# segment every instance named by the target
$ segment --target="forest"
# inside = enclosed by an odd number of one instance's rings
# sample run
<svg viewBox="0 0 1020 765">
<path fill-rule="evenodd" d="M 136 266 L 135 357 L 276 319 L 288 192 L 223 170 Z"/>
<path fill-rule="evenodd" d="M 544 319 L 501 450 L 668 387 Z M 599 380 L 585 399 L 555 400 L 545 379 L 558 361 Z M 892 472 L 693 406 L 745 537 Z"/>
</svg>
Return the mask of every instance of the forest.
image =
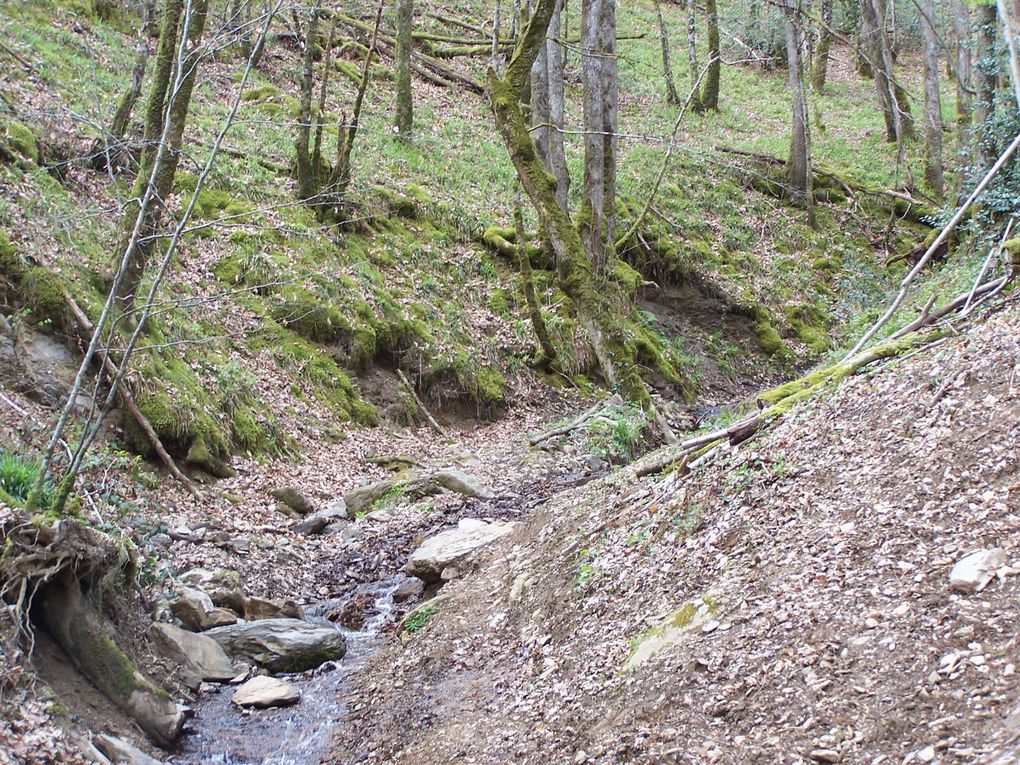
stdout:
<svg viewBox="0 0 1020 765">
<path fill-rule="evenodd" d="M 352 765 L 356 763 L 1020 763 L 1020 588 L 1020 53 L 1019 0 L 22 0 L 4 0 L 0 15 L 0 764 Z"/>
</svg>

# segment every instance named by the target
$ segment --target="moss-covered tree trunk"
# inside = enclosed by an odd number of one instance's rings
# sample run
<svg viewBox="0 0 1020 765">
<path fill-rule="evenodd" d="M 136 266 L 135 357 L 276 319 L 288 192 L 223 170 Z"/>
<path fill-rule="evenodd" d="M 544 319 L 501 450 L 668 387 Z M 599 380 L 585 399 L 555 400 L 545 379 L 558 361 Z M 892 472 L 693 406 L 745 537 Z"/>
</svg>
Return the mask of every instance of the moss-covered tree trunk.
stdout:
<svg viewBox="0 0 1020 765">
<path fill-rule="evenodd" d="M 414 8 L 413 0 L 398 0 L 397 5 L 396 30 L 396 40 L 394 56 L 395 76 L 395 87 L 396 91 L 394 121 L 398 137 L 406 142 L 411 140 L 413 128 L 413 106 L 411 80 L 411 57 Z"/>
<path fill-rule="evenodd" d="M 120 315 L 130 315 L 148 260 L 156 245 L 156 235 L 168 199 L 172 191 L 191 99 L 200 62 L 204 54 L 201 43 L 208 11 L 208 0 L 179 0 L 166 0 L 153 82 L 146 113 L 145 139 L 139 175 L 136 180 L 134 198 L 141 198 L 149 183 L 153 186 L 152 201 L 147 207 L 116 295 Z M 130 249 L 138 213 L 137 206 L 129 205 L 124 214 L 122 246 L 115 257 L 115 270 L 123 252 Z M 159 145 L 165 138 L 165 147 L 161 161 L 155 162 Z M 176 65 L 179 47 L 185 52 L 178 71 Z M 186 35 L 186 40 L 179 40 L 181 34 Z"/>
<path fill-rule="evenodd" d="M 546 169 L 536 149 L 519 100 L 527 84 L 531 68 L 545 38 L 557 0 L 537 0 L 534 13 L 523 30 L 504 76 L 500 77 L 491 67 L 487 79 L 487 88 L 498 131 L 505 144 L 520 181 L 534 206 L 555 250 L 561 287 L 572 302 L 580 324 L 588 336 L 606 380 L 627 398 L 649 407 L 651 403 L 647 390 L 636 369 L 633 350 L 628 346 L 612 316 L 611 302 L 596 291 L 591 264 L 580 236 L 569 216 L 559 205 L 556 198 L 556 180 Z"/>
<path fill-rule="evenodd" d="M 862 9 L 870 34 L 870 47 L 866 48 L 873 62 L 873 73 L 886 127 L 887 141 L 902 145 L 903 141 L 912 139 L 914 135 L 913 122 L 906 94 L 894 81 L 894 60 L 891 46 L 886 29 L 884 0 L 863 0 Z"/>
<path fill-rule="evenodd" d="M 318 0 L 312 10 L 306 27 L 304 55 L 302 61 L 302 76 L 300 89 L 298 122 L 295 135 L 295 163 L 298 198 L 303 201 L 310 200 L 318 194 L 320 184 L 320 169 L 314 166 L 311 148 L 315 55 L 317 42 L 321 0 Z"/>
<path fill-rule="evenodd" d="M 918 0 L 918 6 L 924 38 L 924 51 L 923 62 L 925 101 L 924 106 L 925 164 L 925 178 L 936 199 L 941 200 L 944 192 L 943 181 L 941 99 L 939 85 L 939 41 L 935 25 L 935 10 L 933 0 Z"/>
<path fill-rule="evenodd" d="M 556 353 L 542 315 L 541 307 L 536 293 L 530 259 L 527 249 L 527 240 L 524 225 L 520 189 L 515 194 L 514 218 L 516 241 L 516 252 L 519 269 L 521 273 L 523 291 L 534 332 L 539 345 L 539 353 L 535 361 L 537 366 L 545 368 L 553 366 L 556 361 Z"/>
<path fill-rule="evenodd" d="M 704 109 L 718 111 L 719 96 L 720 92 L 721 66 L 720 36 L 717 0 L 706 0 L 706 31 L 709 61 L 707 68 L 701 102 Z"/>
<path fill-rule="evenodd" d="M 977 32 L 976 97 L 975 118 L 980 132 L 986 136 L 994 135 L 992 127 L 995 110 L 995 93 L 998 87 L 999 65 L 997 48 L 998 18 L 996 4 L 978 6 L 977 17 Z M 994 140 L 979 141 L 982 161 L 985 167 L 992 165 L 998 155 Z"/>
<path fill-rule="evenodd" d="M 833 18 L 833 0 L 822 0 L 821 11 L 821 24 L 818 32 L 819 36 L 813 64 L 812 79 L 813 90 L 817 93 L 822 93 L 825 88 L 830 52 L 833 39 L 831 29 Z"/>
</svg>

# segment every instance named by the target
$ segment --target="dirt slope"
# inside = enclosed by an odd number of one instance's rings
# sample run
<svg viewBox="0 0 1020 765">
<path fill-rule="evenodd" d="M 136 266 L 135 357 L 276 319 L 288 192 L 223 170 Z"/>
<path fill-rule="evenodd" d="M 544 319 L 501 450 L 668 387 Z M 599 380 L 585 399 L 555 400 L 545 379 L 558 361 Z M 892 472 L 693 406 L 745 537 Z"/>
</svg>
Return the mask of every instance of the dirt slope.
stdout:
<svg viewBox="0 0 1020 765">
<path fill-rule="evenodd" d="M 1010 562 L 1020 559 L 1020 307 L 1014 297 L 1011 307 L 963 328 L 961 336 L 855 379 L 800 409 L 759 438 L 683 480 L 668 476 L 637 480 L 627 470 L 557 496 L 512 535 L 489 550 L 472 575 L 447 586 L 452 597 L 422 630 L 381 654 L 351 700 L 352 719 L 339 733 L 335 762 L 441 763 L 682 762 L 758 763 L 1015 762 L 1020 755 L 1020 681 L 1016 673 L 1020 582 L 1010 566 L 979 594 L 964 595 L 949 588 L 949 571 L 955 562 L 974 549 L 1002 546 Z M 625 670 L 632 654 L 645 660 Z M 666 620 L 677 628 L 655 629 Z"/>
</svg>

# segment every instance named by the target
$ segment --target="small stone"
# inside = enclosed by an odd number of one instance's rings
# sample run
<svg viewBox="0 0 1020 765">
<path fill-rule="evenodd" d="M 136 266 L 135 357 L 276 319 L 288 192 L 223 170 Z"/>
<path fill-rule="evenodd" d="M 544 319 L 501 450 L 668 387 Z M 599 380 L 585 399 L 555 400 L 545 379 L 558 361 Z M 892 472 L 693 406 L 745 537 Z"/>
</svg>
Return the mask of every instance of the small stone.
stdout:
<svg viewBox="0 0 1020 765">
<path fill-rule="evenodd" d="M 956 563 L 950 573 L 950 586 L 954 589 L 965 593 L 980 592 L 992 581 L 998 568 L 1005 566 L 1007 562 L 1005 552 L 1001 547 L 981 550 L 968 554 Z"/>
<path fill-rule="evenodd" d="M 936 754 L 935 748 L 930 745 L 916 752 L 917 758 L 923 762 L 930 762 L 934 761 Z"/>
<path fill-rule="evenodd" d="M 713 620 L 703 625 L 701 629 L 702 632 L 707 634 L 715 631 L 720 626 L 720 622 Z"/>
<path fill-rule="evenodd" d="M 839 752 L 833 749 L 815 749 L 810 752 L 810 759 L 816 762 L 823 763 L 838 763 L 841 758 Z"/>
<path fill-rule="evenodd" d="M 872 617 L 870 617 L 865 620 L 865 626 L 869 629 L 876 629 L 879 625 L 879 621 Z"/>
<path fill-rule="evenodd" d="M 163 548 L 168 547 L 172 544 L 172 539 L 168 534 L 158 533 L 151 536 L 148 541 L 149 545 L 153 547 L 159 547 Z"/>
<path fill-rule="evenodd" d="M 1015 674 L 1015 665 L 1012 663 L 1007 663 L 1004 667 L 1001 674 L 1005 677 L 1011 676 Z"/>
<path fill-rule="evenodd" d="M 301 694 L 297 687 L 285 681 L 267 676 L 259 675 L 246 682 L 237 689 L 232 697 L 232 701 L 236 706 L 245 707 L 265 708 L 294 705 L 301 699 Z"/>
<path fill-rule="evenodd" d="M 587 753 L 583 750 L 578 750 L 573 759 L 574 763 L 579 765 L 587 761 L 588 757 Z"/>
</svg>

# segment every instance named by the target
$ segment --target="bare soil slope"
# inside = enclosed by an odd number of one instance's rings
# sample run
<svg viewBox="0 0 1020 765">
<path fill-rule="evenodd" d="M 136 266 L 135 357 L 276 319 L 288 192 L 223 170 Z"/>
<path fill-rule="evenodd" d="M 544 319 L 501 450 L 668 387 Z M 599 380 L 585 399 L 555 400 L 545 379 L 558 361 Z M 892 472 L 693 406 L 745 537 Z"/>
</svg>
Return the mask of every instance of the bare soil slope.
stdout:
<svg viewBox="0 0 1020 765">
<path fill-rule="evenodd" d="M 949 570 L 962 556 L 980 548 L 1003 547 L 1010 563 L 1020 559 L 1020 308 L 1014 298 L 1006 308 L 962 328 L 960 336 L 854 379 L 792 413 L 762 436 L 687 477 L 634 478 L 628 469 L 559 495 L 486 554 L 472 574 L 447 586 L 451 599 L 422 629 L 380 655 L 350 702 L 354 717 L 341 730 L 334 762 L 442 763 L 621 762 L 747 763 L 1016 762 L 1020 752 L 1020 679 L 1016 674 L 1020 582 L 1014 562 L 980 593 L 959 593 L 949 587 Z"/>
</svg>

